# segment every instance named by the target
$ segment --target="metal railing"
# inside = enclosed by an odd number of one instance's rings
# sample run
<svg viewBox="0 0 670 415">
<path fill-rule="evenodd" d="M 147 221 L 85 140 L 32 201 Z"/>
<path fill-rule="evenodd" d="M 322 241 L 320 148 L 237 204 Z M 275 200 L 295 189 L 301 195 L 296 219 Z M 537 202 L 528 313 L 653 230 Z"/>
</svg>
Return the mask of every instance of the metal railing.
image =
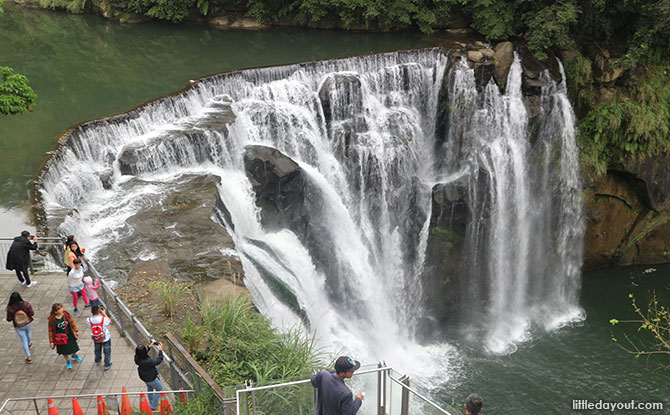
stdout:
<svg viewBox="0 0 670 415">
<path fill-rule="evenodd" d="M 29 268 L 31 275 L 35 270 L 42 271 L 58 271 L 64 269 L 63 257 L 64 252 L 63 247 L 65 240 L 59 237 L 44 237 L 38 239 L 37 245 L 37 250 L 30 250 L 30 257 Z M 5 267 L 6 263 L 7 254 L 10 248 L 14 238 L 0 237 L 0 271 L 6 271 Z"/>
<path fill-rule="evenodd" d="M 351 382 L 355 387 L 357 391 L 361 390 L 366 393 L 364 402 L 366 413 L 380 415 L 438 414 L 445 415 L 454 415 L 458 413 L 453 407 L 445 404 L 446 409 L 435 403 L 415 388 L 410 387 L 409 377 L 396 375 L 394 370 L 380 362 L 376 368 L 358 370 Z M 313 413 L 316 402 L 316 389 L 311 386 L 311 378 L 279 383 L 261 385 L 250 383 L 244 388 L 236 390 L 236 415 L 256 415 L 309 414 Z M 375 406 L 370 409 L 368 402 Z"/>
<path fill-rule="evenodd" d="M 94 266 L 82 255 L 82 263 L 86 265 L 87 271 L 89 273 L 100 282 L 100 287 L 98 290 L 99 297 L 110 319 L 118 326 L 122 336 L 127 338 L 133 347 L 135 347 L 140 344 L 149 344 L 156 339 L 151 334 L 108 284 Z M 164 358 L 163 363 L 157 367 L 161 376 L 165 379 L 169 379 L 169 384 L 174 388 L 192 389 L 193 385 L 189 382 L 187 377 L 175 363 L 171 356 L 164 351 Z M 151 353 L 157 354 L 153 347 Z"/>
<path fill-rule="evenodd" d="M 4 401 L 3 405 L 0 408 L 0 414 L 8 408 L 10 403 L 28 401 L 32 401 L 37 415 L 41 414 L 37 401 L 46 401 L 49 399 L 56 400 L 76 398 L 79 399 L 96 398 L 99 396 L 104 396 L 107 401 L 109 397 L 128 396 L 138 396 L 142 394 L 148 395 L 151 393 L 170 394 L 191 393 L 195 391 L 188 389 L 190 390 L 179 389 L 181 390 L 175 390 L 151 392 L 147 392 L 143 391 L 137 392 L 107 393 L 89 394 L 67 395 L 45 396 L 39 396 L 16 398 L 10 398 Z M 116 407 L 118 406 L 118 402 L 110 405 Z"/>
<path fill-rule="evenodd" d="M 210 393 L 216 400 L 219 414 L 224 415 L 233 415 L 235 412 L 236 399 L 232 396 L 235 389 L 244 387 L 244 385 L 230 386 L 222 389 L 199 364 L 173 334 L 167 333 L 165 337 L 167 341 L 168 349 L 168 354 L 174 363 L 174 367 L 180 368 L 183 374 L 185 373 L 194 389 L 200 392 Z"/>
</svg>

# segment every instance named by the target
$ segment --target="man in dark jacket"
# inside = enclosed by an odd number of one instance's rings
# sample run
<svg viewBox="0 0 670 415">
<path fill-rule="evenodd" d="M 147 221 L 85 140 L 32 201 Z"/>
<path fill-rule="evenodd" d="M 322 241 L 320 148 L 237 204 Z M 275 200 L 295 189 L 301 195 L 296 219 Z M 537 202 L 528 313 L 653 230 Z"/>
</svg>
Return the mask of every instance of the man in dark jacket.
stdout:
<svg viewBox="0 0 670 415">
<path fill-rule="evenodd" d="M 22 231 L 20 236 L 15 237 L 7 255 L 6 264 L 6 269 L 11 270 L 15 270 L 17 277 L 21 283 L 31 287 L 37 284 L 36 280 L 31 282 L 29 275 L 28 270 L 30 262 L 30 255 L 29 250 L 37 250 L 37 236 L 32 236 L 31 238 L 29 231 Z"/>
<path fill-rule="evenodd" d="M 318 389 L 317 400 L 315 410 L 315 415 L 355 415 L 359 409 L 364 398 L 363 394 L 359 394 L 353 399 L 352 392 L 344 383 L 344 379 L 350 379 L 353 375 L 355 370 L 360 369 L 360 362 L 354 360 L 347 356 L 342 356 L 337 359 L 333 370 L 327 371 L 321 371 L 313 376 L 311 380 L 312 385 Z"/>
</svg>

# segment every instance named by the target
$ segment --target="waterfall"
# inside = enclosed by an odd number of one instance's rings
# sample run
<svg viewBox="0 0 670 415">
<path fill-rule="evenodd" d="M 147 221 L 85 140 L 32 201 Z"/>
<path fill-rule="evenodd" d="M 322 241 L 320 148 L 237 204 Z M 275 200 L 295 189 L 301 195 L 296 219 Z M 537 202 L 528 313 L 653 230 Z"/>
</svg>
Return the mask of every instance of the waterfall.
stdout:
<svg viewBox="0 0 670 415">
<path fill-rule="evenodd" d="M 127 220 L 143 209 L 165 203 L 165 193 L 191 175 L 213 175 L 219 178 L 218 194 L 221 204 L 216 219 L 231 234 L 244 267 L 246 283 L 258 308 L 282 329 L 306 323 L 323 346 L 353 354 L 367 361 L 386 360 L 421 377 L 437 376 L 443 381 L 450 379 L 444 368 L 457 357 L 447 342 L 423 346 L 417 334 L 426 310 L 422 277 L 431 221 L 432 186 L 446 177 L 470 174 L 469 189 L 469 206 L 472 214 L 467 237 L 472 279 L 486 285 L 490 294 L 482 312 L 488 313 L 487 348 L 500 353 L 526 336 L 533 321 L 551 330 L 581 312 L 575 299 L 579 284 L 581 221 L 573 116 L 562 86 L 548 81 L 542 104 L 543 118 L 534 145 L 529 142 L 529 122 L 522 99 L 518 58 L 510 70 L 507 93 L 501 94 L 492 82 L 478 93 L 471 69 L 455 63 L 447 74 L 451 114 L 442 152 L 435 152 L 441 89 L 449 59 L 440 49 L 426 49 L 232 72 L 203 78 L 177 95 L 160 99 L 124 115 L 87 123 L 71 131 L 66 141 L 54 151 L 41 176 L 41 193 L 47 216 L 61 217 L 60 232 L 77 234 L 94 258 L 112 243 L 123 243 L 134 231 Z M 245 168 L 245 156 L 251 145 L 276 149 L 297 167 L 306 197 L 301 202 L 299 218 L 284 218 L 283 225 L 267 222 L 258 206 L 254 184 Z"/>
<path fill-rule="evenodd" d="M 469 176 L 467 201 L 470 213 L 463 256 L 467 261 L 463 287 L 464 306 L 472 318 L 484 321 L 485 348 L 496 354 L 513 352 L 517 343 L 529 338 L 532 322 L 550 330 L 583 318 L 583 312 L 577 302 L 580 273 L 583 230 L 583 218 L 581 209 L 578 155 L 575 142 L 575 121 L 563 84 L 558 85 L 544 74 L 539 113 L 533 117 L 528 114 L 522 92 L 522 64 L 516 54 L 507 79 L 505 94 L 492 82 L 486 85 L 480 93 L 476 91 L 473 70 L 461 62 L 455 64 L 452 70 L 449 91 L 450 112 L 443 156 L 452 172 L 467 170 Z"/>
</svg>

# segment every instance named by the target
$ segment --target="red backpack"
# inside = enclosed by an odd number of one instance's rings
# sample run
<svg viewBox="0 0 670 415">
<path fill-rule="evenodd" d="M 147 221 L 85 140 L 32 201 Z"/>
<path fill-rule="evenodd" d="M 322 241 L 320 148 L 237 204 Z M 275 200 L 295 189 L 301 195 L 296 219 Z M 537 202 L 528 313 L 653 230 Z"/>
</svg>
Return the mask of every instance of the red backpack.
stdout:
<svg viewBox="0 0 670 415">
<path fill-rule="evenodd" d="M 94 342 L 104 342 L 106 335 L 105 337 L 104 326 L 104 316 L 102 316 L 102 318 L 101 322 L 96 324 L 92 323 L 92 319 L 91 321 L 89 317 L 89 322 L 91 326 L 91 336 Z"/>
</svg>

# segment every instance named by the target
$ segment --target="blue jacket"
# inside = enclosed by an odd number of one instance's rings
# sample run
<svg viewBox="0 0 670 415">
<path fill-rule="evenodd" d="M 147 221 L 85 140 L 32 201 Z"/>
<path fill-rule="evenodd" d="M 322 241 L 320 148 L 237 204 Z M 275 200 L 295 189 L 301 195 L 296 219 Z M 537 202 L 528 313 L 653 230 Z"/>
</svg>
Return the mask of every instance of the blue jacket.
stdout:
<svg viewBox="0 0 670 415">
<path fill-rule="evenodd" d="M 344 383 L 343 379 L 337 376 L 334 370 L 326 371 L 324 370 L 314 375 L 311 380 L 311 384 L 318 389 L 317 400 L 315 408 L 315 415 L 355 415 L 363 402 L 358 398 L 354 399 L 351 391 Z"/>
</svg>

